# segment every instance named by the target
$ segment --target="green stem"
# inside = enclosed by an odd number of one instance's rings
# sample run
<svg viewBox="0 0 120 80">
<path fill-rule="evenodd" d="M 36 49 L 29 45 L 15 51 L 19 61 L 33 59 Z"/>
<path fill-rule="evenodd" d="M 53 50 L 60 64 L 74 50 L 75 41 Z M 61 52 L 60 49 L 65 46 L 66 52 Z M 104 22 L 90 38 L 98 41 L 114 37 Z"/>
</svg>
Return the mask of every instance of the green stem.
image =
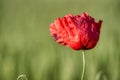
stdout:
<svg viewBox="0 0 120 80">
<path fill-rule="evenodd" d="M 84 49 L 82 53 L 83 57 L 83 68 L 82 73 L 81 80 L 84 80 L 85 70 L 86 65 L 85 60 L 85 51 Z"/>
<path fill-rule="evenodd" d="M 28 80 L 26 76 L 27 75 L 22 75 L 18 76 L 17 80 Z"/>
</svg>

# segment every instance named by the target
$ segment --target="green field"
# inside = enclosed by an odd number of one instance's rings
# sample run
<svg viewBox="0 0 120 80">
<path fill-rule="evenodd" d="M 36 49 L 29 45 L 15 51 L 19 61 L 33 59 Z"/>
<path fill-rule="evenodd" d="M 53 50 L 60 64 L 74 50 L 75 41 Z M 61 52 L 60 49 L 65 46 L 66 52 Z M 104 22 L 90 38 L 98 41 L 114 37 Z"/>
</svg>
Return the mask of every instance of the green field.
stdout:
<svg viewBox="0 0 120 80">
<path fill-rule="evenodd" d="M 101 31 L 100 39 L 97 45 L 94 49 L 86 51 L 86 68 L 85 79 L 83 80 L 120 80 L 120 8 L 119 10 L 120 4 L 120 0 L 0 0 L 0 80 L 17 80 L 18 75 L 24 74 L 27 76 L 28 80 L 80 80 L 81 75 L 82 71 L 82 51 L 75 51 L 69 48 L 60 45 L 54 42 L 52 38 L 49 33 L 49 27 L 50 23 L 54 21 L 57 17 L 61 17 L 69 13 L 71 13 L 75 15 L 77 14 L 81 14 L 83 12 L 87 12 L 97 20 L 101 19 L 103 20 Z"/>
</svg>

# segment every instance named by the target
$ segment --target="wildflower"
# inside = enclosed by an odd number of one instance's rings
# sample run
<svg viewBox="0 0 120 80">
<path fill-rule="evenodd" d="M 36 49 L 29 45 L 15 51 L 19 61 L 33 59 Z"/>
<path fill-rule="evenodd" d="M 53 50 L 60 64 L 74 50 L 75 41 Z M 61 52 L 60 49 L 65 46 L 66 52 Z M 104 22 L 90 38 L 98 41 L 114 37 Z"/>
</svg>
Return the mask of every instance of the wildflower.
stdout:
<svg viewBox="0 0 120 80">
<path fill-rule="evenodd" d="M 59 42 L 59 44 L 67 46 L 75 50 L 86 50 L 94 48 L 97 43 L 99 39 L 100 34 L 100 30 L 102 22 L 102 20 L 100 20 L 97 22 L 95 22 L 94 18 L 90 17 L 92 16 L 89 16 L 87 12 L 84 12 L 80 15 L 75 15 L 75 16 L 71 14 L 69 14 L 61 18 L 57 18 L 54 22 L 50 24 L 50 33 L 51 35 L 58 44 Z"/>
</svg>

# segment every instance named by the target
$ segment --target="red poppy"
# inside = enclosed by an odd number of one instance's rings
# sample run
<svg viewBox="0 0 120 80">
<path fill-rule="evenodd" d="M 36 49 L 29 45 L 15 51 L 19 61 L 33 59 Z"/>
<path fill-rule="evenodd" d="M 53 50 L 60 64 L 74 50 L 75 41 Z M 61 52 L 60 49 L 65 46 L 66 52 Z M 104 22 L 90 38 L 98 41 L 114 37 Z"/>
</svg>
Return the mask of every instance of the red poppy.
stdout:
<svg viewBox="0 0 120 80">
<path fill-rule="evenodd" d="M 50 24 L 50 33 L 52 37 L 53 37 L 56 42 L 62 45 L 64 45 L 70 47 L 75 50 L 82 50 L 80 49 L 85 50 L 92 49 L 97 43 L 99 39 L 101 24 L 102 24 L 102 20 L 99 20 L 99 22 L 95 22 L 94 18 L 93 18 L 90 16 L 85 12 L 80 15 L 76 15 L 74 16 L 71 14 L 69 14 L 61 18 L 57 18 L 54 22 Z"/>
</svg>

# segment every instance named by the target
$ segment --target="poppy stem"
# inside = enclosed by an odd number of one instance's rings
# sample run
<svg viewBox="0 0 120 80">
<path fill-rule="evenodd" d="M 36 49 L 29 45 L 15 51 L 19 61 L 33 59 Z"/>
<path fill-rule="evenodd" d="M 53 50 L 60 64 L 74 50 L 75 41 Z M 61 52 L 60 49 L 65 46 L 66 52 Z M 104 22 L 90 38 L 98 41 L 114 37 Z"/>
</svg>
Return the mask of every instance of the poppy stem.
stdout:
<svg viewBox="0 0 120 80">
<path fill-rule="evenodd" d="M 83 59 L 83 68 L 82 73 L 81 80 L 84 80 L 85 70 L 86 65 L 85 60 L 85 50 L 82 51 Z"/>
<path fill-rule="evenodd" d="M 18 80 L 27 80 L 29 79 L 25 76 L 27 75 L 22 75 L 24 74 L 20 75 L 19 75 L 17 79 Z"/>
</svg>

